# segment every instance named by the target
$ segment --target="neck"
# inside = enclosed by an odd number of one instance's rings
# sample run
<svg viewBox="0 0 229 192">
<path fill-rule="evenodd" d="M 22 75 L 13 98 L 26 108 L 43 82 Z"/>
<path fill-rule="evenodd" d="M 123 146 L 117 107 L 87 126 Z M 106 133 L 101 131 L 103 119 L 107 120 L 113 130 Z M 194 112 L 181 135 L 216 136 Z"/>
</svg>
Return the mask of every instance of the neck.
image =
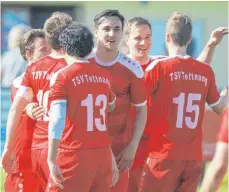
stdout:
<svg viewBox="0 0 229 192">
<path fill-rule="evenodd" d="M 103 62 L 111 62 L 115 60 L 119 54 L 119 50 L 118 49 L 114 50 L 110 50 L 103 48 L 105 47 L 99 46 L 95 49 L 95 53 L 97 57 L 97 58 Z"/>
<path fill-rule="evenodd" d="M 143 57 L 136 57 L 130 54 L 129 57 L 134 60 L 137 61 L 142 65 L 142 64 L 146 64 L 147 63 L 149 59 L 148 55 Z"/>
<path fill-rule="evenodd" d="M 168 44 L 168 50 L 169 56 L 177 56 L 178 55 L 183 56 L 187 55 L 186 52 L 187 47 L 185 46 L 180 47 L 180 46 L 175 45 L 171 45 L 169 46 Z"/>
<path fill-rule="evenodd" d="M 67 55 L 65 55 L 64 58 L 66 61 L 68 65 L 70 65 L 77 62 L 88 62 L 87 59 L 79 57 L 74 57 Z"/>
<path fill-rule="evenodd" d="M 51 51 L 51 55 L 56 56 L 54 57 L 59 57 L 63 56 L 61 50 L 56 50 L 52 49 Z"/>
</svg>

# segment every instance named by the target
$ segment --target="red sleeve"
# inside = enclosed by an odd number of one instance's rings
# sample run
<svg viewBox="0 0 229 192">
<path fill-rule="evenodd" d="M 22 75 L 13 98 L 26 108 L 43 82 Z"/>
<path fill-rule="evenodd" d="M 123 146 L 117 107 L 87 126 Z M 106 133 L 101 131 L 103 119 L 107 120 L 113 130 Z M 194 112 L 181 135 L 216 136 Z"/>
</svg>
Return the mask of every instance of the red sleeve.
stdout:
<svg viewBox="0 0 229 192">
<path fill-rule="evenodd" d="M 145 83 L 147 95 L 151 95 L 155 90 L 157 90 L 159 84 L 160 72 L 160 62 L 157 60 L 156 60 L 150 64 L 146 69 L 145 74 Z"/>
<path fill-rule="evenodd" d="M 65 76 L 60 72 L 61 73 L 54 74 L 50 82 L 50 87 L 51 85 L 49 99 L 51 105 L 52 101 L 57 100 L 67 100 L 67 87 L 66 89 L 67 82 Z"/>
<path fill-rule="evenodd" d="M 142 106 L 146 104 L 146 94 L 144 78 L 145 77 L 139 78 L 136 76 L 134 76 L 134 78 L 132 80 L 130 89 L 131 101 L 134 106 Z"/>
<path fill-rule="evenodd" d="M 23 86 L 32 88 L 32 83 L 31 85 L 32 79 L 31 66 L 27 67 L 26 71 L 25 71 L 23 79 L 21 85 Z"/>
<path fill-rule="evenodd" d="M 218 143 L 219 142 L 223 142 L 228 143 L 228 108 L 224 111 L 221 121 L 219 131 L 217 138 Z"/>
<path fill-rule="evenodd" d="M 209 78 L 210 82 L 210 83 L 207 95 L 206 100 L 209 105 L 210 106 L 212 107 L 217 104 L 220 98 L 220 94 L 217 88 L 215 78 L 214 72 L 213 72 L 211 68 L 211 77 Z"/>
</svg>

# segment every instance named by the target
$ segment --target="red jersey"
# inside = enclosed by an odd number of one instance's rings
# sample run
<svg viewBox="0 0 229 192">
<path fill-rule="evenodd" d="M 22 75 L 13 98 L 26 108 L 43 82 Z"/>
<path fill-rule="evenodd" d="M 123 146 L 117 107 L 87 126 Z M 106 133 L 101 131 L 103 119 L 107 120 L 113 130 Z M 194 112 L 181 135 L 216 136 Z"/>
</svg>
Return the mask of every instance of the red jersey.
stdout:
<svg viewBox="0 0 229 192">
<path fill-rule="evenodd" d="M 31 158 L 31 147 L 34 129 L 36 121 L 32 119 L 28 116 L 26 114 L 22 114 L 20 121 L 19 128 L 18 126 L 16 137 L 16 145 L 14 149 L 15 155 L 16 155 L 14 172 L 24 172 L 32 169 Z M 18 77 L 14 80 L 12 85 L 11 88 L 11 101 L 13 101 L 20 86 L 24 75 L 23 73 L 22 75 Z"/>
<path fill-rule="evenodd" d="M 144 74 L 139 63 L 138 63 L 121 53 L 119 53 L 118 57 L 113 61 L 109 63 L 105 63 L 99 60 L 96 56 L 94 52 L 89 56 L 89 60 L 95 62 L 100 66 L 110 72 L 112 79 L 112 89 L 116 96 L 116 103 L 115 108 L 113 112 L 108 114 L 108 125 L 109 135 L 112 136 L 112 143 L 127 143 L 131 140 L 132 120 L 131 111 L 132 105 L 137 106 L 142 106 L 146 104 L 146 94 L 144 82 Z"/>
<path fill-rule="evenodd" d="M 144 165 L 144 163 L 148 155 L 149 139 L 150 132 L 149 130 L 145 128 L 144 132 L 138 147 L 134 161 L 134 162 L 131 168 L 133 170 Z M 148 61 L 145 63 L 141 63 L 141 66 L 144 72 L 145 72 L 145 70 L 148 66 L 151 63 L 155 60 L 163 58 L 165 58 L 165 56 L 159 55 L 157 56 L 148 56 Z M 133 121 L 135 117 L 135 110 L 133 110 Z M 148 119 L 147 120 L 148 122 Z"/>
<path fill-rule="evenodd" d="M 217 141 L 219 142 L 223 142 L 228 143 L 228 107 L 227 107 L 224 112 L 222 118 L 220 125 L 219 134 L 218 132 Z"/>
<path fill-rule="evenodd" d="M 148 97 L 148 116 L 147 129 L 150 129 L 151 134 L 150 139 L 150 157 L 155 158 L 175 159 L 184 160 L 202 160 L 202 131 L 201 126 L 205 109 L 205 100 L 211 106 L 216 104 L 220 97 L 219 93 L 216 86 L 214 73 L 209 65 L 200 62 L 188 56 L 183 57 L 177 56 L 157 60 L 149 65 L 146 70 L 145 79 Z"/>
<path fill-rule="evenodd" d="M 35 96 L 35 97 L 39 104 L 43 106 L 45 110 L 45 114 L 43 118 L 36 123 L 35 128 L 33 139 L 32 148 L 48 148 L 48 125 L 49 121 L 48 110 L 48 98 L 50 90 L 50 79 L 52 75 L 60 69 L 66 66 L 66 61 L 62 58 L 54 58 L 50 55 L 48 55 L 32 63 L 27 69 L 24 76 L 22 83 L 22 87 L 20 89 L 20 95 L 22 96 L 29 101 Z"/>
<path fill-rule="evenodd" d="M 60 145 L 60 148 L 71 149 L 93 148 L 106 147 L 110 145 L 110 140 L 107 128 L 107 122 L 108 104 L 114 102 L 115 97 L 110 90 L 111 78 L 109 73 L 93 63 L 89 63 L 88 61 L 78 61 L 57 72 L 51 81 L 50 104 L 58 100 L 62 100 L 67 101 L 67 107 L 65 127 L 63 133 Z"/>
</svg>

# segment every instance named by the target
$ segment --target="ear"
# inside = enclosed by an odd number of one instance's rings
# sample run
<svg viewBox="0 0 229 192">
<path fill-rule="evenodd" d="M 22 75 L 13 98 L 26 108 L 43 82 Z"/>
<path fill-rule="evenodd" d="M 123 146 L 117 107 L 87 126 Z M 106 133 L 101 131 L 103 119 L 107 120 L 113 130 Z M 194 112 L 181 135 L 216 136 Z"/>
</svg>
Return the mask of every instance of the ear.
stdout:
<svg viewBox="0 0 229 192">
<path fill-rule="evenodd" d="M 126 45 L 129 45 L 129 38 L 126 34 L 124 38 L 125 38 L 125 41 Z"/>
<path fill-rule="evenodd" d="M 27 50 L 26 51 L 25 55 L 27 59 L 28 60 L 32 60 L 32 55 L 31 51 Z"/>
<path fill-rule="evenodd" d="M 192 39 L 192 37 L 190 37 L 190 39 L 187 44 L 188 45 L 191 43 Z"/>
<path fill-rule="evenodd" d="M 166 44 L 167 43 L 171 42 L 171 35 L 167 33 L 166 32 L 165 39 Z"/>
<path fill-rule="evenodd" d="M 98 36 L 98 29 L 96 28 L 94 28 L 94 33 L 96 39 Z"/>
</svg>

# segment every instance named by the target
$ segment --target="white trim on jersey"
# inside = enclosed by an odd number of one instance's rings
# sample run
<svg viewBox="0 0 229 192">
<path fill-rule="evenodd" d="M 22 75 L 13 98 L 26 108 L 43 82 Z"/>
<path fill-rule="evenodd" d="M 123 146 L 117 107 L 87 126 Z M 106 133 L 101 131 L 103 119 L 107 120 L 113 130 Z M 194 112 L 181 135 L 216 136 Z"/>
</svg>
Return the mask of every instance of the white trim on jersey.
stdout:
<svg viewBox="0 0 229 192">
<path fill-rule="evenodd" d="M 218 105 L 221 100 L 221 97 L 220 97 L 217 102 L 213 103 L 214 104 L 209 104 L 210 107 L 214 107 L 214 106 Z"/>
<path fill-rule="evenodd" d="M 171 57 L 167 57 L 159 59 L 153 61 L 153 62 L 148 65 L 148 66 L 145 70 L 146 72 L 152 70 L 160 61 L 164 61 L 165 60 L 171 59 Z"/>
<path fill-rule="evenodd" d="M 32 88 L 24 86 L 21 85 L 18 90 L 16 94 L 16 98 L 18 96 L 22 97 L 28 101 L 29 102 L 31 102 L 34 96 L 34 94 Z"/>
<path fill-rule="evenodd" d="M 143 106 L 147 104 L 147 101 L 144 101 L 144 102 L 137 104 L 132 103 L 133 106 L 135 107 L 139 107 Z"/>
<path fill-rule="evenodd" d="M 51 102 L 50 107 L 54 104 L 59 103 L 66 103 L 68 102 L 64 99 L 62 100 L 56 100 L 52 101 L 52 104 Z"/>
<path fill-rule="evenodd" d="M 110 105 L 114 104 L 116 100 L 116 95 L 114 99 L 112 102 L 109 102 L 109 106 Z"/>
</svg>

